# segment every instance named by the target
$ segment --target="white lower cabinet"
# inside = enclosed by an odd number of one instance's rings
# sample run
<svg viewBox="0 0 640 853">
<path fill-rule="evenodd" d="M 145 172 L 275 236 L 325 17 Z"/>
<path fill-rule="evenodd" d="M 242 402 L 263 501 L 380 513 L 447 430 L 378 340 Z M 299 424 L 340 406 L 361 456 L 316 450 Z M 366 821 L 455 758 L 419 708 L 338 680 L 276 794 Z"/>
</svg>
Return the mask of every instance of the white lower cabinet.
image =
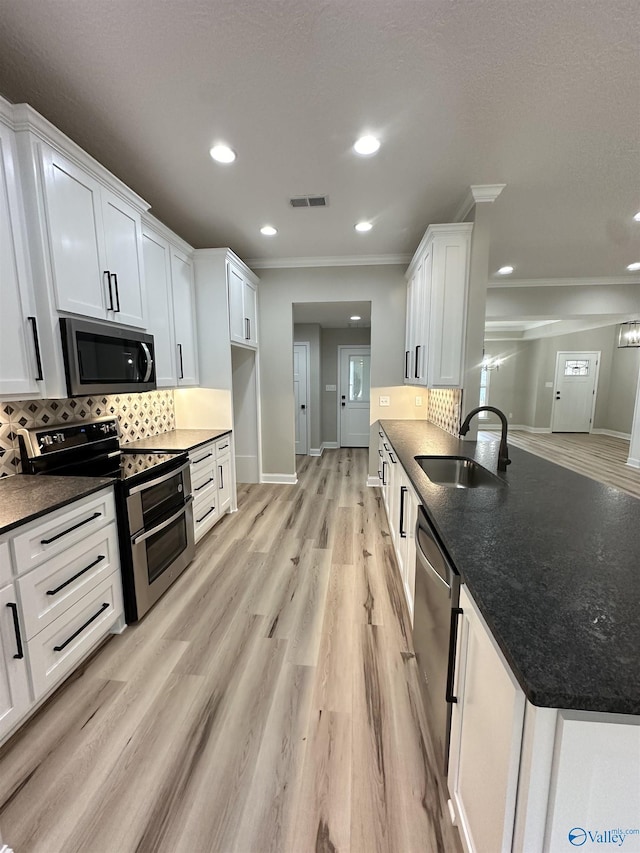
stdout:
<svg viewBox="0 0 640 853">
<path fill-rule="evenodd" d="M 0 743 L 108 633 L 121 630 L 125 625 L 116 518 L 113 489 L 109 487 L 4 534 L 0 543 Z"/>
<path fill-rule="evenodd" d="M 192 492 L 194 499 L 194 529 L 196 542 L 228 511 L 235 508 L 235 488 L 232 435 L 229 434 L 190 451 Z"/>
<path fill-rule="evenodd" d="M 24 652 L 24 639 L 21 634 L 18 607 L 18 602 L 14 583 L 0 588 L 0 741 L 25 715 L 31 704 L 27 663 Z"/>
<path fill-rule="evenodd" d="M 454 693 L 458 701 L 452 706 L 451 739 L 449 760 L 448 785 L 466 851 L 505 853 L 512 850 L 512 843 L 525 703 L 524 694 L 503 659 L 471 598 L 463 586 L 460 595 L 460 609 Z"/>
</svg>

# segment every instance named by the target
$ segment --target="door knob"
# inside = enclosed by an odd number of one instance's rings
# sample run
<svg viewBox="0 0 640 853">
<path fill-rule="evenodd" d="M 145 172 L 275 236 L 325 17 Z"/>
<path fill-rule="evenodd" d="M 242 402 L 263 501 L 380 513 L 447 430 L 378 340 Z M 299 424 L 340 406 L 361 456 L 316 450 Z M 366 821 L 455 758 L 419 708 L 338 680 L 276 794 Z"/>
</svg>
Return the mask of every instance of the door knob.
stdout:
<svg viewBox="0 0 640 853">
<path fill-rule="evenodd" d="M 344 401 L 341 404 L 342 407 L 345 407 L 346 405 Z"/>
<path fill-rule="evenodd" d="M 556 396 L 555 398 L 556 400 L 560 400 L 561 399 L 560 394 L 560 392 L 556 392 Z"/>
<path fill-rule="evenodd" d="M 301 409 L 304 410 L 306 409 L 306 405 L 305 404 L 301 404 Z"/>
</svg>

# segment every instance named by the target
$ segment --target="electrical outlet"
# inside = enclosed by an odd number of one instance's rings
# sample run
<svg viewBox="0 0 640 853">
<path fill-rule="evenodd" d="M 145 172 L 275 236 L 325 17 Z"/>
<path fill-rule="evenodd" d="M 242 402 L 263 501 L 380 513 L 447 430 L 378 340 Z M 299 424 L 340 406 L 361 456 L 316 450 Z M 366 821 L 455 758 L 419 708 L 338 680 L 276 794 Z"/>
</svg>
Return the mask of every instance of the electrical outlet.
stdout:
<svg viewBox="0 0 640 853">
<path fill-rule="evenodd" d="M 514 415 L 510 412 L 508 415 L 508 417 L 510 420 L 513 416 Z"/>
<path fill-rule="evenodd" d="M 417 395 L 415 398 L 415 405 L 418 407 L 423 405 L 423 400 L 422 396 Z"/>
<path fill-rule="evenodd" d="M 380 396 L 379 399 L 379 406 L 382 407 L 386 407 L 390 406 L 390 397 L 388 396 Z"/>
</svg>

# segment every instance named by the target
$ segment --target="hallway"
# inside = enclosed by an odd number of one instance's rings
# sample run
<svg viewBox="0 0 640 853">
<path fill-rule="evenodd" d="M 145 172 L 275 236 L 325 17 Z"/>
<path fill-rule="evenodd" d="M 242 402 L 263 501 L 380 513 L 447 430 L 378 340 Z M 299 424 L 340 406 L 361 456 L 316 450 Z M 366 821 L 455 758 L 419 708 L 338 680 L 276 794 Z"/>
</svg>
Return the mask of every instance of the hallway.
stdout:
<svg viewBox="0 0 640 853">
<path fill-rule="evenodd" d="M 196 560 L 142 622 L 106 643 L 0 753 L 0 823 L 4 840 L 19 853 L 162 851 L 260 851 L 351 851 L 355 853 L 454 853 L 460 849 L 457 831 L 451 827 L 442 780 L 437 777 L 418 690 L 409 621 L 378 489 L 366 488 L 368 449 L 345 449 L 299 459 L 299 484 L 239 486 L 239 513 L 226 517 L 200 544 Z"/>
</svg>

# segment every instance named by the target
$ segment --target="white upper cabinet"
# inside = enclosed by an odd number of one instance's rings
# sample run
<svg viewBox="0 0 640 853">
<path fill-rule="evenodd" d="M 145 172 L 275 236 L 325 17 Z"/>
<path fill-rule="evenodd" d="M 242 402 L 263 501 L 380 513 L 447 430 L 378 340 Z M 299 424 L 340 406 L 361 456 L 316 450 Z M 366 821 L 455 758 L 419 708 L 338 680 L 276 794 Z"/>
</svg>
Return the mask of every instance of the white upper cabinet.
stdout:
<svg viewBox="0 0 640 853">
<path fill-rule="evenodd" d="M 461 387 L 464 368 L 464 351 L 470 250 L 472 223 L 430 225 L 408 269 L 407 317 L 404 374 L 406 383 L 424 385 L 428 387 Z"/>
<path fill-rule="evenodd" d="M 251 281 L 242 269 L 234 265 L 232 261 L 227 261 L 227 271 L 230 338 L 231 342 L 254 348 L 258 347 L 257 320 L 257 296 L 255 283 Z"/>
<path fill-rule="evenodd" d="M 15 399 L 17 395 L 42 395 L 42 364 L 39 345 L 37 317 L 35 312 L 30 269 L 25 246 L 19 188 L 15 172 L 14 135 L 11 129 L 0 123 L 0 273 L 2 308 L 2 327 L 0 335 L 0 396 L 8 396 Z"/>
<path fill-rule="evenodd" d="M 195 308 L 195 289 L 191 248 L 159 222 L 145 214 L 143 226 L 143 248 L 147 303 L 148 330 L 154 337 L 156 365 L 156 379 L 158 387 L 168 387 L 197 385 L 199 376 Z"/>
<path fill-rule="evenodd" d="M 177 372 L 177 384 L 181 386 L 191 386 L 198 385 L 198 353 L 196 331 L 194 281 L 192 260 L 186 254 L 172 247 L 171 258 L 171 269 L 173 296 L 173 306 L 176 346 Z"/>
<path fill-rule="evenodd" d="M 157 387 L 174 387 L 177 383 L 175 334 L 173 320 L 173 302 L 171 282 L 171 249 L 169 243 L 153 230 L 143 225 L 143 251 L 146 282 L 147 308 L 147 331 L 154 336 Z"/>
<path fill-rule="evenodd" d="M 51 147 L 43 143 L 40 147 L 42 162 L 44 192 L 57 308 L 62 311 L 138 327 L 145 327 L 141 216 L 137 210 L 98 182 L 93 176 Z"/>
</svg>

